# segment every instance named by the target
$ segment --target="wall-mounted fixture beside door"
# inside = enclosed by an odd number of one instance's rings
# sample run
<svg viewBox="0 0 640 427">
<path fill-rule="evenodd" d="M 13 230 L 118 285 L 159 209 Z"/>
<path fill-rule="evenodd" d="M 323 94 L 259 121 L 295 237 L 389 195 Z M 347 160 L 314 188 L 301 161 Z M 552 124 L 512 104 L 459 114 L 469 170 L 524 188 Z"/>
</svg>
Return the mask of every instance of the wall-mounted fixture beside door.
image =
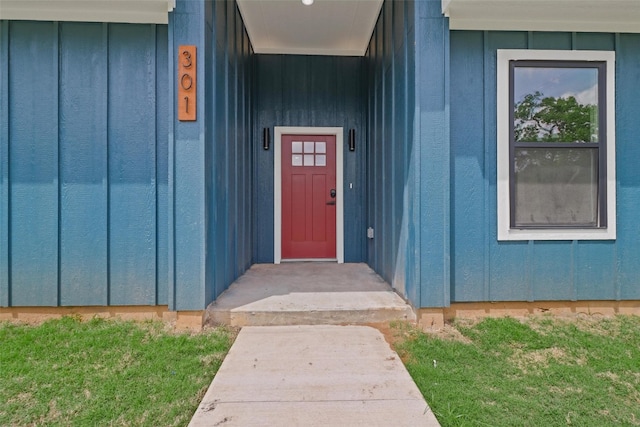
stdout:
<svg viewBox="0 0 640 427">
<path fill-rule="evenodd" d="M 350 129 L 348 139 L 349 151 L 355 151 L 355 129 Z"/>
<path fill-rule="evenodd" d="M 269 150 L 270 144 L 270 133 L 269 128 L 263 128 L 263 149 L 265 150 Z"/>
</svg>

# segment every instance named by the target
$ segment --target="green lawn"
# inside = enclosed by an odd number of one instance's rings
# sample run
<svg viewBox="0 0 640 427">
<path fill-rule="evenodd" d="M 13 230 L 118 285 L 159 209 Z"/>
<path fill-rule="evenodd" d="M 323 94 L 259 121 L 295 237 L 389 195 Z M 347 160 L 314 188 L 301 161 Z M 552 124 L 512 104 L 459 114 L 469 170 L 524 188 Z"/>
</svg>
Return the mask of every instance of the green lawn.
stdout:
<svg viewBox="0 0 640 427">
<path fill-rule="evenodd" d="M 393 331 L 397 335 L 396 348 L 443 426 L 640 426 L 640 317 L 621 316 L 611 319 L 579 319 L 566 320 L 542 317 L 521 321 L 508 318 L 484 320 L 475 324 L 459 322 L 438 336 L 428 335 L 398 324 Z M 187 424 L 231 344 L 234 333 L 223 329 L 211 330 L 196 334 L 179 334 L 166 331 L 162 323 L 138 323 L 95 319 L 87 323 L 68 317 L 36 326 L 0 323 L 0 425 L 110 425 L 159 426 Z"/>
<path fill-rule="evenodd" d="M 76 425 L 80 426 L 107 425 L 162 426 L 187 424 L 231 345 L 233 334 L 223 329 L 207 331 L 196 335 L 167 332 L 161 323 L 138 323 L 95 319 L 84 323 L 71 317 L 34 326 L 0 323 L 0 425 Z"/>
<path fill-rule="evenodd" d="M 403 327 L 395 327 L 400 340 L 395 343 L 410 372 L 443 427 L 452 426 L 640 426 L 640 317 L 620 316 L 612 319 L 593 319 L 579 318 L 568 320 L 541 317 L 520 321 L 510 318 L 486 319 L 476 324 L 457 322 L 449 331 L 449 336 L 431 336 Z"/>
</svg>

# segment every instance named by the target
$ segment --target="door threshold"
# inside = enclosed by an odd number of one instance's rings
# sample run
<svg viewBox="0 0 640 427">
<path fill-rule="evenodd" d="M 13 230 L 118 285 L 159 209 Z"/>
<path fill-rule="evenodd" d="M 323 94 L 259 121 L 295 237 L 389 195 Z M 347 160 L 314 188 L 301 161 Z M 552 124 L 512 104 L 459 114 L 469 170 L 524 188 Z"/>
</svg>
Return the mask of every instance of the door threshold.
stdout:
<svg viewBox="0 0 640 427">
<path fill-rule="evenodd" d="M 296 262 L 337 262 L 337 258 L 293 258 L 289 259 L 281 259 L 282 264 L 283 263 Z"/>
</svg>

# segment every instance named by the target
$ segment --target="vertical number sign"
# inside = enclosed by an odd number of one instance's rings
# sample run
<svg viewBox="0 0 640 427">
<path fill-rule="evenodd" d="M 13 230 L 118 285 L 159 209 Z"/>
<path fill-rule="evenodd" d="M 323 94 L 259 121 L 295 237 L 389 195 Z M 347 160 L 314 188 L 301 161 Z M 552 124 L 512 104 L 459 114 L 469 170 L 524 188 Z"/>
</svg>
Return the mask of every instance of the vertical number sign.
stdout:
<svg viewBox="0 0 640 427">
<path fill-rule="evenodd" d="M 177 99 L 178 113 L 178 120 L 183 121 L 195 121 L 196 119 L 196 63 L 196 46 L 192 45 L 180 45 L 178 55 L 178 71 L 177 75 L 178 79 L 178 95 Z"/>
</svg>

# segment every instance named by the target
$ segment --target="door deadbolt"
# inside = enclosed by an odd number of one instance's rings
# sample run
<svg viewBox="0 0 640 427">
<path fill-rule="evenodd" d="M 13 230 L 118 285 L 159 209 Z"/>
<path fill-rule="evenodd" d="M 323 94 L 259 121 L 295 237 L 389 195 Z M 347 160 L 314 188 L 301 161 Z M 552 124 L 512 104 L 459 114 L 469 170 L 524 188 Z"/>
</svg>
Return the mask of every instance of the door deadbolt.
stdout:
<svg viewBox="0 0 640 427">
<path fill-rule="evenodd" d="M 330 196 L 333 198 L 337 197 L 336 196 L 336 191 L 335 189 L 331 189 L 330 192 Z"/>
</svg>

